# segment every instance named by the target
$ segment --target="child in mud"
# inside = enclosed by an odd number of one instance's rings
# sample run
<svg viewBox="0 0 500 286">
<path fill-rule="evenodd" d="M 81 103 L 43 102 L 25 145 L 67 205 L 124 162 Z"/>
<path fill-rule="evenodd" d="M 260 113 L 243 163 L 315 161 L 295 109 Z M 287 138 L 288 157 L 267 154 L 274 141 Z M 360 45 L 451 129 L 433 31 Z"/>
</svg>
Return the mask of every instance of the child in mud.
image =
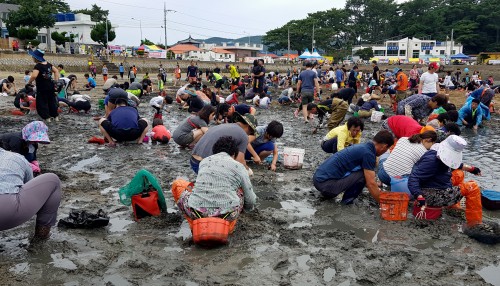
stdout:
<svg viewBox="0 0 500 286">
<path fill-rule="evenodd" d="M 166 144 L 170 141 L 171 137 L 171 133 L 170 132 L 163 124 L 163 120 L 159 118 L 155 118 L 153 121 L 153 127 L 151 133 L 151 137 L 152 141 L 161 143 Z"/>
<path fill-rule="evenodd" d="M 94 78 L 90 77 L 89 74 L 84 74 L 84 76 L 87 81 L 88 82 L 84 85 L 84 89 L 88 91 L 91 90 L 96 87 L 96 80 L 95 82 Z"/>
<path fill-rule="evenodd" d="M 245 155 L 245 160 L 249 160 L 253 159 L 256 164 L 261 164 L 263 160 L 267 157 L 272 154 L 273 156 L 272 162 L 269 168 L 273 171 L 276 171 L 276 165 L 278 158 L 278 148 L 275 143 L 276 139 L 281 138 L 283 134 L 284 130 L 282 123 L 277 121 L 273 120 L 266 126 L 258 126 L 256 130 L 257 135 L 249 135 L 249 141 Z"/>
<path fill-rule="evenodd" d="M 24 113 L 29 115 L 30 111 L 36 108 L 36 103 L 35 98 L 32 96 L 34 93 L 31 87 L 30 89 L 31 91 L 32 92 L 28 93 L 28 89 L 23 89 L 18 92 L 14 101 L 14 106 L 23 112 Z"/>
<path fill-rule="evenodd" d="M 83 95 L 78 93 L 80 92 L 75 91 L 68 101 L 66 98 L 58 98 L 61 106 L 61 102 L 69 107 L 70 107 L 69 112 L 79 113 L 81 111 L 85 111 L 83 112 L 88 113 L 90 111 L 91 107 L 91 99 L 89 95 L 83 94 Z"/>
<path fill-rule="evenodd" d="M 173 99 L 171 97 L 164 95 L 158 95 L 160 96 L 153 97 L 150 101 L 149 105 L 155 109 L 155 118 L 162 118 L 162 111 L 165 105 L 167 104 L 171 104 L 173 103 Z"/>
<path fill-rule="evenodd" d="M 209 105 L 202 108 L 196 115 L 192 115 L 182 121 L 179 125 L 174 131 L 172 136 L 174 141 L 179 145 L 183 147 L 193 147 L 201 138 L 208 130 L 208 126 L 214 118 L 215 114 L 215 108 Z"/>
<path fill-rule="evenodd" d="M 232 105 L 226 104 L 228 103 L 224 103 L 218 105 L 215 119 L 217 124 L 224 122 L 224 123 L 231 122 L 231 123 L 235 121 L 233 117 L 237 114 L 241 115 L 250 114 L 255 115 L 256 113 L 256 109 L 246 104 Z"/>
</svg>

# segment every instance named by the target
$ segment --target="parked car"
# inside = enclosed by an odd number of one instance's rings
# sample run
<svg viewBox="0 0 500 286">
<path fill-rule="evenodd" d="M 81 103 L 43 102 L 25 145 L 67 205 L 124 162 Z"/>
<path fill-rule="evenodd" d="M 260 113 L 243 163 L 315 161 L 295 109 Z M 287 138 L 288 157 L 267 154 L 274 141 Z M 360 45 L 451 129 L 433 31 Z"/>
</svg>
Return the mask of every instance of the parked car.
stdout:
<svg viewBox="0 0 500 286">
<path fill-rule="evenodd" d="M 199 57 L 195 56 L 187 56 L 189 57 L 185 57 L 184 60 L 188 60 L 191 61 L 189 60 L 198 61 L 201 59 Z"/>
</svg>

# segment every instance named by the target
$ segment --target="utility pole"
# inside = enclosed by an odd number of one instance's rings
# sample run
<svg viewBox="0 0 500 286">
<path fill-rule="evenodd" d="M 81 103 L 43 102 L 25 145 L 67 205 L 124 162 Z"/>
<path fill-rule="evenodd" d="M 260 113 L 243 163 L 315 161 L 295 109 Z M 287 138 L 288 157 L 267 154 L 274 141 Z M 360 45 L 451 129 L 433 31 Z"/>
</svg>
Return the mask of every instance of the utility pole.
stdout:
<svg viewBox="0 0 500 286">
<path fill-rule="evenodd" d="M 169 9 L 167 11 L 166 6 L 166 2 L 164 2 L 164 26 L 163 24 L 164 29 L 165 45 L 165 49 L 167 49 L 168 48 L 167 43 L 167 13 L 170 12 L 177 12 L 177 11 Z"/>
<path fill-rule="evenodd" d="M 165 48 L 165 50 L 168 49 L 167 42 L 167 34 L 166 19 L 167 13 L 166 6 L 166 2 L 164 2 L 164 36 L 165 44 L 164 42 Z"/>
<path fill-rule="evenodd" d="M 451 44 L 450 55 L 450 59 L 451 61 L 451 57 L 453 54 L 454 42 L 453 44 L 454 40 L 454 29 L 452 29 L 451 34 Z"/>
<path fill-rule="evenodd" d="M 291 61 L 289 60 L 290 56 L 290 30 L 288 26 L 288 47 L 287 62 Z"/>
<path fill-rule="evenodd" d="M 106 38 L 106 49 L 107 49 L 109 45 L 108 40 L 109 42 L 108 29 L 108 19 L 106 15 L 106 34 L 105 32 Z"/>
</svg>

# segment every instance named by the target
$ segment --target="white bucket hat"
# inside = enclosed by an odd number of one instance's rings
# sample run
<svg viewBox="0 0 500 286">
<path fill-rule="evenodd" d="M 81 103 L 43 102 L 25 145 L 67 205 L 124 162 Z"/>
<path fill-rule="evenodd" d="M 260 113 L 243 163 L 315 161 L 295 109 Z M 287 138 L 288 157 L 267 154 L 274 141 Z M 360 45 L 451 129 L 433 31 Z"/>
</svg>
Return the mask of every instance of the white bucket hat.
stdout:
<svg viewBox="0 0 500 286">
<path fill-rule="evenodd" d="M 362 100 L 365 102 L 370 100 L 371 98 L 371 94 L 367 93 L 362 95 Z"/>
<path fill-rule="evenodd" d="M 467 143 L 464 139 L 456 135 L 451 135 L 448 137 L 437 146 L 437 155 L 442 162 L 447 166 L 453 169 L 458 169 L 462 163 L 463 155 L 462 153 Z"/>
</svg>

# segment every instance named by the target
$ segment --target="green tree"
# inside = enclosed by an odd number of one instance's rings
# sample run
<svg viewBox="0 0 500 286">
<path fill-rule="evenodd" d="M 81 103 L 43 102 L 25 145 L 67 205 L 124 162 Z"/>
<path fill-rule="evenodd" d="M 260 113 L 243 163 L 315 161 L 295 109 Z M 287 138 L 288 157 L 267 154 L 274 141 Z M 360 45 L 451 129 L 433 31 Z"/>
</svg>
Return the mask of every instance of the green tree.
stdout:
<svg viewBox="0 0 500 286">
<path fill-rule="evenodd" d="M 156 43 L 156 46 L 162 48 L 160 49 L 165 49 L 165 45 L 161 43 Z"/>
<path fill-rule="evenodd" d="M 108 25 L 107 23 L 108 29 L 107 31 L 108 35 L 106 39 L 106 24 L 105 22 L 97 23 L 91 32 L 91 38 L 92 40 L 101 44 L 105 46 L 107 46 L 107 40 L 112 41 L 116 38 L 116 34 L 112 29 L 111 21 L 110 23 L 108 20 Z"/>
<path fill-rule="evenodd" d="M 38 34 L 38 30 L 34 28 L 19 28 L 17 31 L 17 37 L 21 40 L 31 40 L 36 38 Z"/>
<path fill-rule="evenodd" d="M 154 45 L 154 43 L 146 38 L 143 40 L 141 40 L 141 44 L 139 45 Z"/>
<path fill-rule="evenodd" d="M 357 51 L 356 51 L 355 55 L 359 56 L 361 59 L 366 60 L 370 60 L 368 59 L 373 58 L 373 49 L 371 48 L 363 48 L 365 49 L 361 49 Z"/>
<path fill-rule="evenodd" d="M 96 4 L 92 4 L 92 5 L 91 9 L 85 9 L 75 10 L 74 13 L 81 13 L 86 14 L 91 16 L 91 20 L 95 22 L 105 22 L 109 14 L 109 10 L 104 10 L 99 6 Z"/>
<path fill-rule="evenodd" d="M 74 42 L 74 39 L 75 35 L 73 34 L 69 34 L 71 35 L 67 36 L 67 32 L 62 32 L 60 33 L 56 31 L 51 33 L 51 38 L 56 44 L 57 45 L 63 45 L 67 42 Z"/>
<path fill-rule="evenodd" d="M 9 17 L 6 21 L 6 25 L 10 36 L 17 36 L 17 32 L 19 28 L 24 27 L 36 28 L 37 29 L 53 27 L 55 22 L 54 13 L 69 11 L 69 6 L 64 1 L 58 0 L 19 0 L 15 1 L 10 1 L 8 3 L 20 5 L 20 8 L 16 11 L 10 12 Z M 37 7 L 37 9 L 33 9 L 33 7 Z"/>
</svg>

